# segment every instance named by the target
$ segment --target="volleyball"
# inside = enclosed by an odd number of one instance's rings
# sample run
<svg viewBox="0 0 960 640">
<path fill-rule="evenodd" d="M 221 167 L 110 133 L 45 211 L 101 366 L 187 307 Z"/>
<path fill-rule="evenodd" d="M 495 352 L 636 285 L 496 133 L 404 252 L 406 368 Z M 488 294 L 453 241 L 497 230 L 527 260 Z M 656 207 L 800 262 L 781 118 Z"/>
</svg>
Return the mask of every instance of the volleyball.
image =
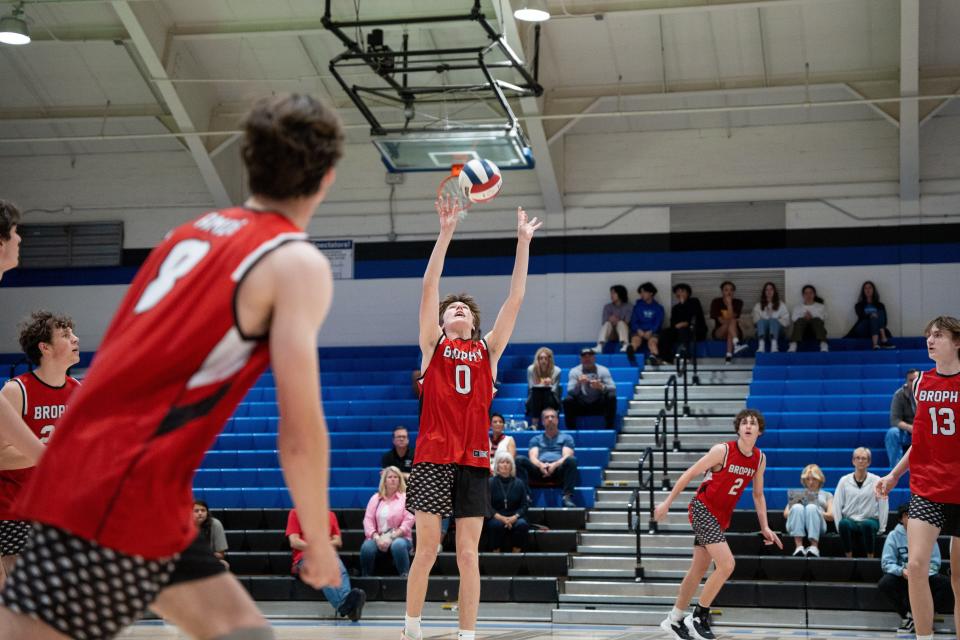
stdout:
<svg viewBox="0 0 960 640">
<path fill-rule="evenodd" d="M 500 170 L 493 162 L 485 159 L 472 159 L 462 167 L 459 177 L 459 185 L 462 192 L 472 203 L 482 203 L 493 199 L 501 189 L 503 182 Z"/>
</svg>

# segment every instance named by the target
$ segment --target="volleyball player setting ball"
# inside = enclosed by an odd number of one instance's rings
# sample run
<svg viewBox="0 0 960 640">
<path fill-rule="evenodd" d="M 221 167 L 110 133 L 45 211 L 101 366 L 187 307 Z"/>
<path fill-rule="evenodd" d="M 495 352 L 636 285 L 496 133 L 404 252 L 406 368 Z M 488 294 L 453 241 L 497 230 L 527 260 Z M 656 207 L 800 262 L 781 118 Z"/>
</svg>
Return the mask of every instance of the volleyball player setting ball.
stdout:
<svg viewBox="0 0 960 640">
<path fill-rule="evenodd" d="M 960 419 L 960 319 L 941 315 L 930 322 L 924 331 L 929 357 L 935 362 L 935 367 L 919 375 L 913 386 L 916 409 L 912 445 L 891 472 L 877 483 L 875 491 L 879 497 L 886 496 L 906 471 L 910 471 L 910 500 L 907 526 L 908 548 L 908 564 L 904 573 L 908 580 L 909 596 L 918 640 L 932 639 L 934 606 L 927 575 L 933 546 L 941 533 L 951 536 L 951 580 L 955 601 L 955 620 L 960 618 L 960 435 L 956 432 Z"/>
</svg>

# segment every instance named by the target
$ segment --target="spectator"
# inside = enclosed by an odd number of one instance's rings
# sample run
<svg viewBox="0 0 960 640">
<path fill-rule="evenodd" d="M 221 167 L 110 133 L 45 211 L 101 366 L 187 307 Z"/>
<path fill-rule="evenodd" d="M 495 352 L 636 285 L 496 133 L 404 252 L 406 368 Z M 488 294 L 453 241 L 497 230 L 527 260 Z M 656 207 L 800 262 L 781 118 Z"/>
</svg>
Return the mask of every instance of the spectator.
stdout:
<svg viewBox="0 0 960 640">
<path fill-rule="evenodd" d="M 827 531 L 826 521 L 833 521 L 832 509 L 833 497 L 829 492 L 822 490 L 826 478 L 817 464 L 809 464 L 801 472 L 801 481 L 805 490 L 799 491 L 792 490 L 788 492 L 788 503 L 784 511 L 784 516 L 787 520 L 786 525 L 788 534 L 794 537 L 796 547 L 793 556 L 820 557 L 818 545 L 820 536 Z M 805 548 L 802 543 L 805 536 L 810 544 Z"/>
<path fill-rule="evenodd" d="M 855 309 L 857 320 L 846 337 L 866 338 L 870 337 L 872 341 L 872 346 L 874 350 L 882 348 L 887 349 L 896 348 L 890 341 L 889 331 L 887 327 L 887 316 L 884 304 L 879 300 L 879 296 L 873 281 L 866 281 L 862 284 L 861 291 Z"/>
<path fill-rule="evenodd" d="M 797 343 L 805 339 L 806 333 L 811 333 L 815 339 L 819 341 L 820 351 L 825 352 L 829 351 L 825 324 L 827 313 L 823 300 L 817 296 L 816 288 L 807 283 L 802 289 L 802 303 L 795 306 L 792 312 L 793 327 L 788 352 L 795 352 L 797 348 Z"/>
<path fill-rule="evenodd" d="M 488 538 L 488 546 L 491 551 L 499 552 L 507 548 L 514 553 L 521 553 L 526 547 L 529 526 L 524 517 L 527 510 L 527 488 L 525 483 L 517 477 L 515 459 L 505 451 L 500 451 L 494 458 L 495 475 L 489 479 L 492 516 L 485 520 Z"/>
<path fill-rule="evenodd" d="M 623 285 L 618 284 L 611 286 L 610 291 L 611 302 L 606 304 L 602 311 L 601 326 L 596 347 L 597 351 L 602 353 L 604 345 L 615 334 L 620 343 L 620 352 L 627 352 L 628 340 L 628 325 L 631 317 L 632 307 L 629 303 L 627 291 Z"/>
<path fill-rule="evenodd" d="M 529 443 L 528 458 L 521 457 L 517 463 L 531 482 L 543 482 L 560 484 L 562 488 L 562 507 L 574 508 L 573 495 L 578 475 L 574 439 L 568 434 L 559 432 L 559 419 L 556 411 L 552 409 L 545 409 L 541 417 L 544 432 L 533 437 Z"/>
<path fill-rule="evenodd" d="M 885 436 L 885 446 L 888 457 L 888 464 L 891 469 L 898 463 L 904 452 L 911 445 L 914 419 L 916 412 L 916 400 L 912 390 L 913 384 L 919 373 L 917 369 L 909 369 L 906 374 L 905 384 L 901 386 L 893 396 L 890 411 L 890 425 Z"/>
<path fill-rule="evenodd" d="M 604 415 L 606 428 L 615 428 L 617 406 L 616 387 L 609 370 L 604 366 L 596 364 L 596 356 L 593 348 L 588 347 L 581 349 L 580 356 L 581 364 L 572 368 L 569 373 L 566 396 L 563 403 L 567 429 L 576 429 L 577 419 L 585 415 Z"/>
<path fill-rule="evenodd" d="M 777 352 L 779 348 L 778 340 L 785 332 L 790 320 L 787 305 L 781 300 L 775 284 L 771 282 L 766 282 L 761 293 L 760 301 L 755 304 L 752 313 L 753 320 L 755 325 L 758 342 L 757 353 L 765 352 L 765 342 L 768 337 L 770 341 L 770 352 Z"/>
<path fill-rule="evenodd" d="M 342 561 L 338 558 L 341 581 L 340 587 L 323 587 L 322 592 L 338 616 L 349 617 L 351 621 L 357 622 L 361 617 L 366 600 L 366 593 L 361 589 L 351 587 L 350 577 Z M 295 509 L 291 509 L 288 515 L 288 520 L 285 533 L 288 539 L 292 552 L 292 562 L 291 573 L 295 576 L 300 577 L 304 561 L 303 556 L 308 544 L 303 535 L 302 529 Z M 333 547 L 339 550 L 342 546 L 341 531 L 335 514 L 330 510 L 329 515 L 329 527 L 331 543 Z"/>
<path fill-rule="evenodd" d="M 878 584 L 878 590 L 889 602 L 902 619 L 897 632 L 914 633 L 914 625 L 909 598 L 907 562 L 908 558 L 907 527 L 909 504 L 902 504 L 897 511 L 898 523 L 887 536 L 882 550 L 881 563 L 883 574 Z M 938 543 L 934 542 L 928 572 L 929 582 L 935 609 L 941 611 L 950 609 L 953 598 L 951 583 L 947 577 L 940 574 L 941 556 Z"/>
<path fill-rule="evenodd" d="M 373 575 L 377 555 L 390 555 L 400 577 L 406 576 L 409 570 L 414 515 L 406 509 L 406 483 L 399 469 L 394 466 L 385 468 L 381 477 L 378 491 L 372 495 L 367 505 L 363 523 L 366 540 L 362 543 L 360 551 L 361 576 Z"/>
<path fill-rule="evenodd" d="M 706 336 L 706 325 L 703 310 L 699 299 L 692 297 L 692 290 L 687 283 L 677 283 L 672 290 L 677 302 L 671 309 L 670 329 L 669 336 L 674 353 L 679 354 L 687 351 L 694 338 L 698 341 L 703 341 Z"/>
<path fill-rule="evenodd" d="M 505 421 L 503 415 L 494 412 L 491 416 L 490 454 L 491 466 L 491 470 L 496 473 L 496 469 L 494 461 L 498 453 L 503 452 L 509 453 L 512 459 L 516 457 L 516 443 L 513 437 L 505 434 Z"/>
<path fill-rule="evenodd" d="M 527 369 L 528 394 L 525 407 L 526 417 L 530 419 L 532 425 L 536 425 L 544 408 L 560 409 L 560 382 L 561 370 L 554 362 L 554 355 L 551 349 L 542 347 L 537 350 L 533 363 Z"/>
<path fill-rule="evenodd" d="M 862 557 L 864 553 L 870 558 L 875 558 L 876 536 L 885 530 L 888 516 L 888 501 L 886 497 L 879 499 L 875 496 L 874 489 L 880 477 L 867 471 L 872 459 L 871 451 L 863 446 L 853 450 L 852 461 L 855 471 L 842 477 L 838 483 L 834 496 L 832 513 L 840 536 L 842 547 L 846 557 Z"/>
<path fill-rule="evenodd" d="M 636 289 L 641 298 L 635 303 L 630 321 L 631 343 L 627 349 L 628 359 L 632 365 L 637 365 L 635 353 L 642 348 L 643 342 L 646 341 L 649 352 L 649 363 L 655 366 L 660 364 L 659 351 L 659 336 L 665 315 L 664 307 L 654 299 L 658 289 L 650 282 L 645 282 Z"/>
<path fill-rule="evenodd" d="M 195 499 L 193 507 L 194 520 L 200 535 L 209 545 L 214 556 L 229 570 L 229 564 L 225 559 L 225 555 L 228 550 L 228 545 L 223 525 L 218 519 L 210 515 L 208 506 L 205 501 Z"/>
<path fill-rule="evenodd" d="M 415 453 L 414 447 L 410 445 L 409 435 L 407 429 L 402 426 L 398 426 L 393 431 L 393 445 L 392 449 L 382 455 L 381 462 L 381 469 L 385 469 L 392 466 L 397 467 L 401 472 L 404 480 L 408 479 L 408 477 L 412 469 Z"/>
<path fill-rule="evenodd" d="M 732 281 L 725 281 L 720 286 L 721 296 L 712 300 L 710 307 L 710 316 L 716 323 L 712 334 L 714 339 L 726 340 L 726 362 L 731 362 L 733 356 L 747 348 L 746 344 L 741 345 L 740 340 L 742 336 L 742 331 L 739 325 L 739 320 L 743 307 L 743 300 L 734 297 L 736 286 Z"/>
</svg>

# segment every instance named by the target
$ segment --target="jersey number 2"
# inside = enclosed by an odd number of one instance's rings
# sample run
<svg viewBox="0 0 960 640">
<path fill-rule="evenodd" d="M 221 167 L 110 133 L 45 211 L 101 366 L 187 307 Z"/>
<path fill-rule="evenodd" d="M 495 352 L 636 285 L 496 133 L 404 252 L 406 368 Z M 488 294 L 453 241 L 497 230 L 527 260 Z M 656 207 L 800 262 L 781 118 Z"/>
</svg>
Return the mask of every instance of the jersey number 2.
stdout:
<svg viewBox="0 0 960 640">
<path fill-rule="evenodd" d="M 455 387 L 457 392 L 463 395 L 468 395 L 471 390 L 471 370 L 469 366 L 460 364 L 455 367 Z"/>
<path fill-rule="evenodd" d="M 145 288 L 133 311 L 138 314 L 148 311 L 158 304 L 172 289 L 177 281 L 189 273 L 206 255 L 209 251 L 211 246 L 209 242 L 196 239 L 185 239 L 174 245 L 159 267 L 157 275 Z"/>
<path fill-rule="evenodd" d="M 933 435 L 939 434 L 947 436 L 954 435 L 956 431 L 955 416 L 954 412 L 952 408 L 940 408 L 939 411 L 934 407 L 930 407 L 929 410 L 933 431 Z M 938 414 L 942 421 L 938 420 Z"/>
<path fill-rule="evenodd" d="M 744 483 L 744 478 L 737 478 L 734 483 L 729 492 L 729 495 L 737 495 L 737 492 L 740 490 Z"/>
</svg>

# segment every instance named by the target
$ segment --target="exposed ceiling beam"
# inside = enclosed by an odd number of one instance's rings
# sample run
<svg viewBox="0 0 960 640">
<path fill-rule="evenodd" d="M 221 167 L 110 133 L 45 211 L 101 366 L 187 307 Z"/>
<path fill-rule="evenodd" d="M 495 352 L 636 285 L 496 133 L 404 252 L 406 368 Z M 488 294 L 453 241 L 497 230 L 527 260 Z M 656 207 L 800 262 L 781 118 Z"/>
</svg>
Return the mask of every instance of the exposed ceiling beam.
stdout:
<svg viewBox="0 0 960 640">
<path fill-rule="evenodd" d="M 794 5 L 817 5 L 836 4 L 847 0 L 661 0 L 650 2 L 644 2 L 644 6 L 632 7 L 621 2 L 606 2 L 602 1 L 586 2 L 581 1 L 567 5 L 564 0 L 548 0 L 548 6 L 554 19 L 594 18 L 596 14 L 607 14 L 664 15 L 735 10 L 750 10 L 759 8 L 782 7 Z M 570 12 L 570 8 L 576 9 Z"/>
<path fill-rule="evenodd" d="M 26 107 L 16 108 L 0 108 L 0 120 L 55 120 L 78 119 L 107 119 L 141 117 L 159 118 L 168 114 L 158 105 L 150 104 L 148 105 L 115 105 Z"/>
<path fill-rule="evenodd" d="M 552 144 L 566 133 L 580 121 L 583 115 L 594 111 L 597 107 L 601 105 L 604 100 L 603 98 L 596 98 L 578 114 L 573 116 L 550 136 L 547 140 L 548 144 Z"/>
<path fill-rule="evenodd" d="M 915 100 L 905 100 L 900 103 L 899 156 L 900 193 L 901 211 L 905 213 L 915 213 L 919 211 L 919 166 L 920 162 L 919 143 L 919 102 Z M 919 0 L 900 0 L 900 96 L 917 96 L 919 91 L 919 29 L 920 15 Z"/>
<path fill-rule="evenodd" d="M 900 124 L 899 121 L 882 108 L 875 104 L 870 103 L 869 106 L 873 111 L 895 127 L 899 128 Z M 857 98 L 865 99 L 869 97 L 849 85 L 844 83 L 841 86 L 851 95 Z"/>
<path fill-rule="evenodd" d="M 111 4 L 129 34 L 135 48 L 167 106 L 177 126 L 185 135 L 184 140 L 217 207 L 225 208 L 231 205 L 231 198 L 200 136 L 193 135 L 198 129 L 188 107 L 172 82 L 163 62 L 163 52 L 154 43 L 128 0 L 114 0 Z"/>
</svg>

